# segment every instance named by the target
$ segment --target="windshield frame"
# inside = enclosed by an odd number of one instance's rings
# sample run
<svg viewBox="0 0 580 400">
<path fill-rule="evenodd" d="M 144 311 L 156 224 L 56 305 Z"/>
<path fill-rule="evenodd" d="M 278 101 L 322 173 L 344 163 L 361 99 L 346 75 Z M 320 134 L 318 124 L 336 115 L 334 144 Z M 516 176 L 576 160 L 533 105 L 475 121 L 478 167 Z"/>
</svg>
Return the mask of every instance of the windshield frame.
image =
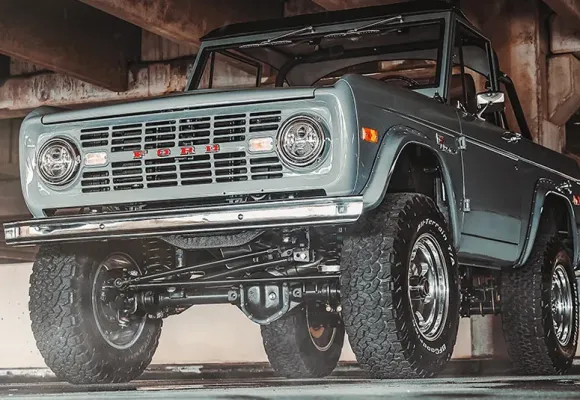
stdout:
<svg viewBox="0 0 580 400">
<path fill-rule="evenodd" d="M 208 90 L 199 87 L 207 63 L 212 52 L 226 49 L 245 44 L 263 42 L 276 36 L 280 36 L 293 33 L 297 29 L 283 29 L 276 31 L 268 31 L 260 33 L 207 40 L 202 43 L 188 79 L 185 91 Z M 453 20 L 451 11 L 437 11 L 418 14 L 403 14 L 404 23 L 430 23 L 443 21 L 441 52 L 438 68 L 439 78 L 439 85 L 433 88 L 417 89 L 415 91 L 433 98 L 437 94 L 446 99 L 447 84 L 447 77 L 445 73 L 449 66 L 449 55 L 452 47 L 449 39 L 452 35 Z M 391 15 L 379 15 L 372 18 L 366 18 L 338 24 L 315 25 L 312 33 L 296 36 L 302 38 L 344 32 L 351 29 L 359 28 L 363 25 L 382 21 Z M 384 27 L 388 29 L 390 25 Z"/>
</svg>

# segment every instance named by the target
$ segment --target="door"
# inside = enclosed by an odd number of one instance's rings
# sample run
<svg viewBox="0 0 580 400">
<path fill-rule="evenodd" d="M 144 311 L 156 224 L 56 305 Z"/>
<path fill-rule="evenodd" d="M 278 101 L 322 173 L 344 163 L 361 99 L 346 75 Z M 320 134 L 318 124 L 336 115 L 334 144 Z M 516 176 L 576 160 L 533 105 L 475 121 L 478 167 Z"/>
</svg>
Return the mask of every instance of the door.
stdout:
<svg viewBox="0 0 580 400">
<path fill-rule="evenodd" d="M 479 265 L 500 267 L 514 262 L 518 258 L 521 229 L 521 200 L 520 195 L 521 183 L 518 178 L 520 162 L 515 149 L 519 142 L 510 140 L 510 134 L 500 127 L 499 121 L 493 114 L 484 121 L 477 116 L 476 95 L 491 88 L 498 90 L 492 62 L 490 42 L 459 22 L 456 29 L 453 53 L 453 62 L 450 81 L 449 98 L 453 105 L 457 106 L 461 125 L 461 131 L 465 139 L 465 148 L 462 153 L 464 188 L 462 207 L 463 217 L 462 234 L 458 251 L 460 260 L 465 263 Z"/>
<path fill-rule="evenodd" d="M 469 115 L 462 117 L 462 131 L 466 138 L 466 147 L 463 153 L 464 183 L 464 194 L 469 206 L 463 209 L 464 215 L 460 253 L 474 262 L 481 262 L 501 265 L 502 264 L 517 261 L 521 231 L 521 182 L 518 178 L 520 160 L 511 150 L 518 142 L 508 142 L 509 135 L 499 128 Z"/>
</svg>

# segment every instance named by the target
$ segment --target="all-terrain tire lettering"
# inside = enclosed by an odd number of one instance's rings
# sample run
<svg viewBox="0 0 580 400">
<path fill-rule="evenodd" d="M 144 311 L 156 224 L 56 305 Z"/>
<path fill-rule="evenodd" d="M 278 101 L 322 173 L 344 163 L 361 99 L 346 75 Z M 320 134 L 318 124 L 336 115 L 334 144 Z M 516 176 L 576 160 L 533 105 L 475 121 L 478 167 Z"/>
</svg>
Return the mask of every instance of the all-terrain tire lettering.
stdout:
<svg viewBox="0 0 580 400">
<path fill-rule="evenodd" d="M 375 211 L 366 215 L 348 234 L 343 247 L 341 267 L 341 299 L 346 330 L 352 348 L 361 366 L 375 378 L 409 378 L 432 377 L 441 371 L 451 356 L 455 344 L 459 319 L 459 288 L 456 258 L 443 217 L 429 197 L 413 193 L 387 195 L 383 204 Z M 440 338 L 431 343 L 424 340 L 418 330 L 411 311 L 407 294 L 407 271 L 409 256 L 416 237 L 423 232 L 428 232 L 437 238 L 442 250 L 446 253 L 450 294 L 448 316 Z"/>
</svg>

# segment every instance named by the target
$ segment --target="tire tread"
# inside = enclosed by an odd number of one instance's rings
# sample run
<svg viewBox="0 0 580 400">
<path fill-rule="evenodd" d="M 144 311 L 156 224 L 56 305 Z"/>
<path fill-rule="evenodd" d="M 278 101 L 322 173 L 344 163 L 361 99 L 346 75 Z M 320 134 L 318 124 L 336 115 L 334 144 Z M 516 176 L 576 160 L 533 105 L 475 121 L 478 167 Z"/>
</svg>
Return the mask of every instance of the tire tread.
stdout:
<svg viewBox="0 0 580 400">
<path fill-rule="evenodd" d="M 375 378 L 423 378 L 435 376 L 437 370 L 441 370 L 451 357 L 451 350 L 428 369 L 411 360 L 417 360 L 418 345 L 409 340 L 407 325 L 413 322 L 403 320 L 402 300 L 396 301 L 394 288 L 401 288 L 401 284 L 392 273 L 393 268 L 398 268 L 397 259 L 401 259 L 400 249 L 405 243 L 399 232 L 411 228 L 408 222 L 410 218 L 424 212 L 429 213 L 437 213 L 440 220 L 445 221 L 433 202 L 429 197 L 413 193 L 388 194 L 381 206 L 358 225 L 345 242 L 343 249 L 343 258 L 341 276 L 341 295 L 345 319 L 345 324 L 351 345 L 359 363 Z M 456 332 L 451 332 L 450 347 L 454 348 Z"/>
<path fill-rule="evenodd" d="M 88 256 L 72 252 L 61 246 L 40 247 L 33 267 L 33 271 L 30 277 L 29 304 L 32 331 L 38 348 L 46 363 L 58 377 L 72 383 L 108 383 L 129 381 L 138 377 L 149 364 L 157 347 L 161 330 L 161 324 L 155 329 L 147 330 L 152 336 L 146 339 L 148 343 L 146 351 L 124 362 L 120 359 L 104 357 L 104 354 L 95 343 L 94 333 L 90 330 L 87 318 L 89 314 L 81 304 L 81 288 L 87 284 L 90 260 Z"/>
</svg>

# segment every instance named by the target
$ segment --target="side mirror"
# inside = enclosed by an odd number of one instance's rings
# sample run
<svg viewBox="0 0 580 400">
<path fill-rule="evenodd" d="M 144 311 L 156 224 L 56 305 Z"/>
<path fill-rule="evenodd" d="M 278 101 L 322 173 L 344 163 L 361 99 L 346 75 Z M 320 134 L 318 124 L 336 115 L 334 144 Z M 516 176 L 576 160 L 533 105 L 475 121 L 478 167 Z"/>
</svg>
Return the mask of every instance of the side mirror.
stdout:
<svg viewBox="0 0 580 400">
<path fill-rule="evenodd" d="M 477 94 L 477 109 L 478 111 L 477 116 L 481 119 L 483 115 L 503 111 L 505 107 L 505 94 L 502 92 L 496 92 L 491 91 Z"/>
</svg>

